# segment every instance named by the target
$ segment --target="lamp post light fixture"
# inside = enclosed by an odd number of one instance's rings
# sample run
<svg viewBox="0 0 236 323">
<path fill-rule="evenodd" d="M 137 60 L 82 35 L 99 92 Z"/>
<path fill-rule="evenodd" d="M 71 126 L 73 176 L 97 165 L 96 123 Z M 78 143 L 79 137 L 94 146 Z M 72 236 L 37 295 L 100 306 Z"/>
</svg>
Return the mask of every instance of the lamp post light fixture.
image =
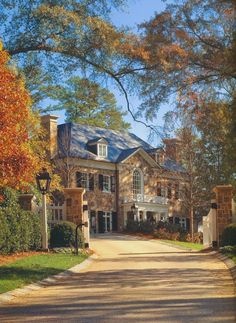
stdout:
<svg viewBox="0 0 236 323">
<path fill-rule="evenodd" d="M 51 178 L 49 174 L 45 168 L 43 168 L 41 172 L 36 175 L 36 181 L 38 189 L 42 194 L 42 249 L 47 250 L 48 250 L 48 238 L 47 223 L 47 219 L 46 200 L 46 195 L 49 191 L 50 187 Z"/>
</svg>

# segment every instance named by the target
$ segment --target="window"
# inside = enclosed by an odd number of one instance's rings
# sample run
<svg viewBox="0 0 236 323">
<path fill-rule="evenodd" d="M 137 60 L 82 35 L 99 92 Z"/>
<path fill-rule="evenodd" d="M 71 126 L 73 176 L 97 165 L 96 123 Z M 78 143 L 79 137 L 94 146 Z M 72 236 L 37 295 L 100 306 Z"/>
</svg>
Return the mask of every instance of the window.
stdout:
<svg viewBox="0 0 236 323">
<path fill-rule="evenodd" d="M 99 174 L 99 189 L 104 192 L 115 192 L 116 186 L 115 176 L 112 176 Z"/>
<path fill-rule="evenodd" d="M 161 195 L 162 197 L 166 197 L 167 195 L 167 190 L 166 186 L 161 186 Z"/>
<path fill-rule="evenodd" d="M 159 181 L 157 184 L 157 196 L 162 196 L 161 193 L 161 184 Z"/>
<path fill-rule="evenodd" d="M 81 187 L 85 188 L 85 189 L 90 191 L 94 190 L 94 174 L 85 173 L 77 172 L 76 175 L 76 183 L 77 187 Z"/>
<path fill-rule="evenodd" d="M 105 144 L 98 144 L 98 155 L 99 157 L 103 157 L 103 158 L 107 157 L 107 145 Z"/>
<path fill-rule="evenodd" d="M 111 187 L 110 176 L 104 175 L 103 176 L 103 191 L 105 192 L 109 192 L 111 191 Z"/>
<path fill-rule="evenodd" d="M 141 171 L 137 170 L 134 170 L 133 175 L 133 195 L 135 195 L 142 194 L 143 192 L 143 180 Z"/>
<path fill-rule="evenodd" d="M 179 199 L 179 184 L 175 184 L 175 199 Z"/>
<path fill-rule="evenodd" d="M 168 199 L 171 199 L 172 197 L 172 185 L 170 182 L 167 187 L 167 195 Z"/>
</svg>

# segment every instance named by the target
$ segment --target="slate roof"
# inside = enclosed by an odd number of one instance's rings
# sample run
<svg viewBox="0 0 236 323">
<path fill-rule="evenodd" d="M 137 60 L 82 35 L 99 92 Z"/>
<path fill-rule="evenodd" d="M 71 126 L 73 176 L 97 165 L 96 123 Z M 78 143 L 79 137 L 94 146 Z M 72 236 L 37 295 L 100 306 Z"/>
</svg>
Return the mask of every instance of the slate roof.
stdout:
<svg viewBox="0 0 236 323">
<path fill-rule="evenodd" d="M 122 152 L 124 157 L 128 158 L 129 150 L 140 147 L 147 151 L 153 148 L 153 147 L 135 135 L 131 133 L 124 131 L 118 131 L 106 129 L 98 127 L 91 126 L 72 123 L 67 123 L 58 126 L 58 145 L 60 153 L 63 154 L 69 153 L 70 157 L 77 157 L 87 159 L 100 160 L 104 160 L 115 163 L 117 162 Z M 108 145 L 108 155 L 106 159 L 98 157 L 97 155 L 89 151 L 87 144 L 95 141 L 99 138 L 103 138 L 107 141 Z"/>
<path fill-rule="evenodd" d="M 164 163 L 161 165 L 164 169 L 177 172 L 181 172 L 186 173 L 186 169 L 179 164 L 173 160 L 169 159 L 166 159 Z"/>
<path fill-rule="evenodd" d="M 116 163 L 126 159 L 141 147 L 147 152 L 156 149 L 135 135 L 126 131 L 117 131 L 93 126 L 71 123 L 66 123 L 58 126 L 58 152 L 61 157 L 67 155 L 71 157 L 76 157 L 84 159 L 106 161 Z M 108 154 L 107 158 L 102 158 L 90 151 L 88 145 L 97 141 L 102 138 L 108 142 Z M 163 166 L 166 169 L 176 171 L 183 171 L 184 169 L 173 161 L 167 160 Z"/>
</svg>

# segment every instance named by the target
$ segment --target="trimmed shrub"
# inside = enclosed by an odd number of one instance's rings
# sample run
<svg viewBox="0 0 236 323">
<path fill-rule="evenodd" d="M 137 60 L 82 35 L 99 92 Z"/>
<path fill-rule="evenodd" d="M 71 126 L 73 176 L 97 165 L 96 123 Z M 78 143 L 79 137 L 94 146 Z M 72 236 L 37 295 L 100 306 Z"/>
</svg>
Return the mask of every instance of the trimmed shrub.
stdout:
<svg viewBox="0 0 236 323">
<path fill-rule="evenodd" d="M 141 221 L 139 224 L 139 231 L 142 233 L 153 233 L 154 229 L 154 227 L 151 222 L 147 221 Z"/>
<path fill-rule="evenodd" d="M 126 230 L 128 232 L 132 232 L 130 233 L 139 232 L 139 222 L 134 220 L 129 219 L 128 221 L 127 219 Z"/>
<path fill-rule="evenodd" d="M 227 254 L 231 254 L 236 255 L 236 246 L 223 246 L 225 247 L 221 247 L 220 250 L 222 253 Z"/>
<path fill-rule="evenodd" d="M 232 223 L 234 224 L 231 224 L 225 228 L 222 234 L 221 243 L 222 246 L 236 246 L 236 223 Z"/>
<path fill-rule="evenodd" d="M 51 248 L 58 247 L 70 247 L 75 246 L 75 239 L 76 225 L 71 222 L 66 221 L 53 225 L 55 226 L 51 229 L 50 236 L 50 246 Z M 84 246 L 84 239 L 82 231 L 78 228 L 78 236 L 79 246 L 82 247 Z"/>
<path fill-rule="evenodd" d="M 0 193 L 4 196 L 4 201 L 0 205 L 0 254 L 8 254 L 16 252 L 39 249 L 41 245 L 40 220 L 38 215 L 31 212 L 22 210 L 18 203 L 18 198 L 17 194 L 14 190 L 6 189 Z"/>
</svg>

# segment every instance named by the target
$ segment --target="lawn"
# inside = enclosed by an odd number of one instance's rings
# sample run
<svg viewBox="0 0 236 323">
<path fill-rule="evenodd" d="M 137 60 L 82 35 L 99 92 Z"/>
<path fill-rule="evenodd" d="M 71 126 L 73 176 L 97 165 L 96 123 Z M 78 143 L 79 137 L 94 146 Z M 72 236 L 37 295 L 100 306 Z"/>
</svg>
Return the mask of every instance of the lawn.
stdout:
<svg viewBox="0 0 236 323">
<path fill-rule="evenodd" d="M 187 248 L 196 250 L 200 250 L 204 249 L 204 246 L 202 244 L 187 242 L 178 241 L 170 240 L 159 240 L 170 244 L 177 245 Z"/>
<path fill-rule="evenodd" d="M 57 274 L 80 263 L 87 258 L 87 255 L 78 255 L 78 256 L 70 254 L 40 254 L 23 258 L 8 264 L 0 266 L 0 294 L 26 285 L 40 280 L 45 278 L 51 275 Z"/>
<path fill-rule="evenodd" d="M 234 262 L 236 265 L 236 257 L 235 253 L 223 253 L 229 258 L 231 258 Z"/>
</svg>

